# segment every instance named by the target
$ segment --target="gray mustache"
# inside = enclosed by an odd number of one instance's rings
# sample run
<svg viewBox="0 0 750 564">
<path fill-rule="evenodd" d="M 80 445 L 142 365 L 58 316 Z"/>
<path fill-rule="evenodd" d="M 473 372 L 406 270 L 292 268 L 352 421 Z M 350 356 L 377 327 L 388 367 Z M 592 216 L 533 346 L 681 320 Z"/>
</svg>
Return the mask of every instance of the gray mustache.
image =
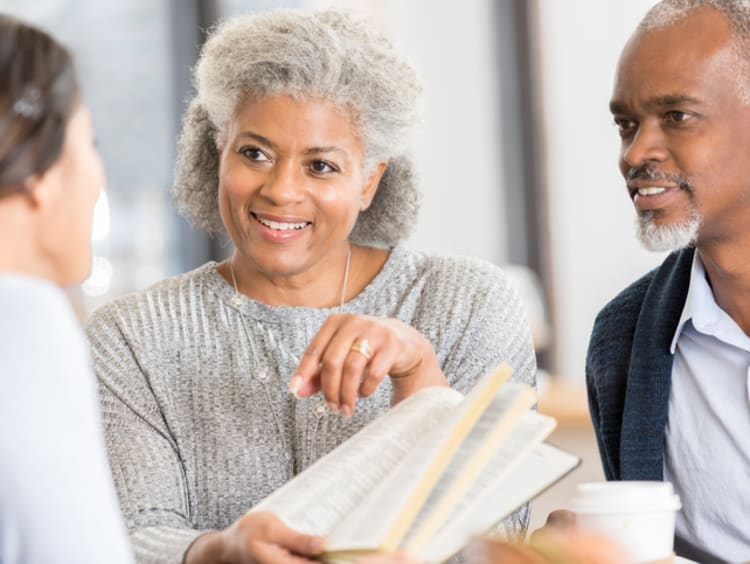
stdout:
<svg viewBox="0 0 750 564">
<path fill-rule="evenodd" d="M 692 194 L 692 186 L 686 178 L 676 175 L 670 175 L 650 166 L 641 166 L 639 167 L 631 167 L 628 171 L 626 179 L 629 183 L 634 180 L 653 180 L 666 181 L 672 184 L 676 184 L 682 189 Z"/>
</svg>

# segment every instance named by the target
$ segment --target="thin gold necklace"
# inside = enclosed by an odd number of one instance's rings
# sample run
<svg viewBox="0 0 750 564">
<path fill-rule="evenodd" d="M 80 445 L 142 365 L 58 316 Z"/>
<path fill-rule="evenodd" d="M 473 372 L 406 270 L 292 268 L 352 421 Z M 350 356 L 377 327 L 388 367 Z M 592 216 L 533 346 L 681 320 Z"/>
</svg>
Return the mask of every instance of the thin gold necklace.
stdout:
<svg viewBox="0 0 750 564">
<path fill-rule="evenodd" d="M 346 259 L 344 275 L 342 283 L 340 300 L 337 312 L 342 313 L 346 297 L 352 252 L 352 247 L 349 245 Z M 235 295 L 235 300 L 238 305 L 241 299 L 236 276 L 232 260 L 230 259 L 229 263 Z"/>
<path fill-rule="evenodd" d="M 271 392 L 269 388 L 267 372 L 259 366 L 259 358 L 244 315 L 240 310 L 240 317 L 246 337 L 249 343 L 256 370 L 255 379 L 262 385 L 269 409 L 272 415 L 284 452 L 284 456 L 287 461 L 291 461 L 292 455 L 287 445 L 279 418 L 273 407 Z M 340 302 L 338 308 L 338 313 L 342 313 L 346 297 L 352 252 L 352 248 L 350 244 L 348 249 L 342 286 Z M 239 308 L 243 302 L 240 294 L 232 260 L 230 260 L 229 265 L 235 292 L 234 299 L 235 305 Z M 317 409 L 316 414 L 316 423 L 313 433 L 312 441 L 314 444 L 320 418 L 326 410 Z M 299 364 L 299 359 L 287 350 L 281 343 L 277 342 L 279 349 Z M 258 326 L 269 335 L 272 341 L 276 341 L 271 333 L 258 321 Z"/>
</svg>

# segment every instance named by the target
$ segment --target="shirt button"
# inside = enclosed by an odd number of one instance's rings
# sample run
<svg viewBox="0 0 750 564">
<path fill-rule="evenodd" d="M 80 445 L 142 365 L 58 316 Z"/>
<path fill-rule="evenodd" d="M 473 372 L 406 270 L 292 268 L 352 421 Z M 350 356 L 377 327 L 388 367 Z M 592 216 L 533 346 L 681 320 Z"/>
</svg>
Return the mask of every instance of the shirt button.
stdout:
<svg viewBox="0 0 750 564">
<path fill-rule="evenodd" d="M 316 408 L 315 410 L 316 414 L 320 416 L 324 414 L 326 410 L 326 406 L 323 404 L 319 404 Z"/>
</svg>

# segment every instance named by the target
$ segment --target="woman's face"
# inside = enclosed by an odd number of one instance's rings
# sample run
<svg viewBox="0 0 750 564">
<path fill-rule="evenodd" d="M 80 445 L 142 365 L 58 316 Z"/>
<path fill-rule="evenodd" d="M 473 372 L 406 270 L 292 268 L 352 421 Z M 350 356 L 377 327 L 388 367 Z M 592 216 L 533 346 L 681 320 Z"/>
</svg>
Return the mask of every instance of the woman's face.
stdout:
<svg viewBox="0 0 750 564">
<path fill-rule="evenodd" d="M 249 262 L 250 267 L 268 276 L 290 276 L 307 272 L 314 273 L 316 264 L 323 268 L 326 258 L 340 255 L 360 211 L 369 205 L 385 167 L 383 163 L 371 171 L 363 171 L 364 148 L 349 111 L 324 100 L 314 99 L 296 100 L 286 96 L 274 96 L 243 104 L 228 127 L 220 150 L 219 189 L 219 208 L 223 223 L 238 249 L 239 258 Z"/>
<path fill-rule="evenodd" d="M 90 115 L 86 108 L 79 104 L 68 122 L 61 158 L 43 175 L 40 198 L 42 202 L 40 225 L 40 245 L 42 253 L 51 266 L 57 282 L 62 285 L 80 284 L 89 274 L 91 262 L 91 233 L 94 207 L 105 181 L 101 159 L 95 147 Z"/>
</svg>

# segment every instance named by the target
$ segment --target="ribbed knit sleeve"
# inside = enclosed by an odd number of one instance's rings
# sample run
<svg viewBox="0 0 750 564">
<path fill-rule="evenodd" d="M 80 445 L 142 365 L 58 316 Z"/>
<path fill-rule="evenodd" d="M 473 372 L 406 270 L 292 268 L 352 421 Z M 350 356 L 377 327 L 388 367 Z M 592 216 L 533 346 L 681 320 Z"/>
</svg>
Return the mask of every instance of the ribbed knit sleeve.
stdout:
<svg viewBox="0 0 750 564">
<path fill-rule="evenodd" d="M 186 548 L 201 531 L 225 528 L 284 483 L 390 408 L 390 382 L 386 379 L 371 397 L 359 399 L 353 418 L 329 413 L 321 396 L 298 400 L 287 391 L 287 383 L 306 347 L 327 317 L 338 310 L 297 307 L 272 307 L 241 295 L 237 296 L 211 262 L 194 271 L 164 281 L 144 291 L 121 298 L 94 313 L 87 329 L 99 381 L 108 450 L 122 509 L 139 562 L 180 562 Z M 465 393 L 489 369 L 505 360 L 515 368 L 515 379 L 534 383 L 534 355 L 526 316 L 515 289 L 499 268 L 478 260 L 460 257 L 437 258 L 396 246 L 381 271 L 360 294 L 345 304 L 343 312 L 395 318 L 418 329 L 431 343 L 452 387 Z M 525 507 L 503 523 L 502 529 L 509 534 L 523 534 L 529 517 Z"/>
<path fill-rule="evenodd" d="M 117 321 L 115 308 L 102 310 L 90 323 L 88 331 L 92 346 L 95 369 L 99 377 L 101 406 L 105 427 L 107 449 L 111 460 L 114 480 L 138 563 L 180 562 L 187 547 L 201 531 L 193 530 L 189 519 L 190 501 L 179 449 L 162 414 L 161 407 L 149 381 L 149 375 L 141 368 L 129 338 L 122 332 Z"/>
<path fill-rule="evenodd" d="M 432 275 L 425 289 L 426 296 L 438 296 L 449 303 L 461 303 L 463 307 L 455 309 L 440 308 L 435 304 L 424 304 L 433 308 L 429 316 L 431 328 L 426 333 L 431 342 L 450 342 L 452 347 L 439 350 L 439 360 L 453 388 L 465 393 L 469 390 L 476 375 L 485 373 L 502 362 L 508 363 L 514 369 L 513 380 L 525 382 L 535 387 L 536 379 L 536 362 L 527 315 L 516 288 L 505 275 L 499 267 L 477 259 L 462 257 L 460 261 L 455 258 L 433 258 Z"/>
</svg>

